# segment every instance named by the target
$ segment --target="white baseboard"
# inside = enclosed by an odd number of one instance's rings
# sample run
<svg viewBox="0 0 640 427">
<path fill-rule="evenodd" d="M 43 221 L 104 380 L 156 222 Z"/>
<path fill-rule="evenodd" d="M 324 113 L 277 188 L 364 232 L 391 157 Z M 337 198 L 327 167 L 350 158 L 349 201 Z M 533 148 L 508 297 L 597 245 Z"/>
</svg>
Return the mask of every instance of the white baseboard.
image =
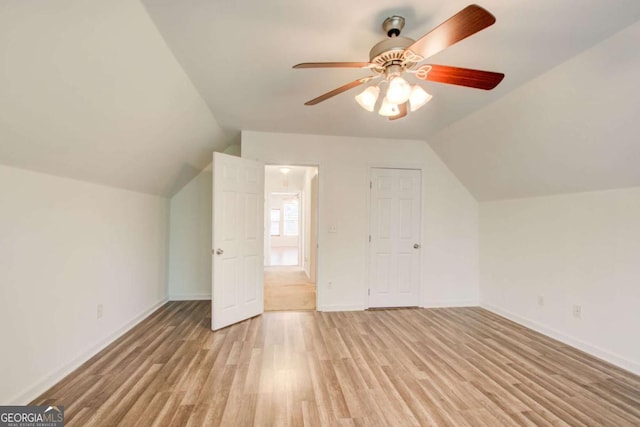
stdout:
<svg viewBox="0 0 640 427">
<path fill-rule="evenodd" d="M 475 307 L 479 306 L 479 302 L 476 300 L 430 300 L 425 302 L 422 306 L 424 308 L 441 308 L 464 307 Z"/>
<path fill-rule="evenodd" d="M 328 306 L 323 306 L 318 308 L 318 311 L 334 312 L 339 311 L 362 311 L 368 308 L 362 305 L 330 305 Z"/>
<path fill-rule="evenodd" d="M 212 296 L 211 293 L 201 293 L 197 294 L 178 294 L 170 295 L 169 298 L 170 301 L 175 301 L 198 300 L 211 300 Z"/>
<path fill-rule="evenodd" d="M 169 299 L 165 298 L 150 307 L 102 340 L 65 365 L 53 371 L 42 380 L 31 386 L 14 398 L 7 404 L 20 405 L 25 405 L 43 393 L 72 372 L 92 357 L 108 346 L 166 303 Z"/>
<path fill-rule="evenodd" d="M 569 345 L 635 374 L 640 376 L 640 364 L 634 362 L 596 346 L 575 338 L 545 325 L 527 318 L 520 316 L 509 311 L 489 304 L 481 304 L 481 307 L 485 309 L 529 328 L 550 337 Z"/>
</svg>

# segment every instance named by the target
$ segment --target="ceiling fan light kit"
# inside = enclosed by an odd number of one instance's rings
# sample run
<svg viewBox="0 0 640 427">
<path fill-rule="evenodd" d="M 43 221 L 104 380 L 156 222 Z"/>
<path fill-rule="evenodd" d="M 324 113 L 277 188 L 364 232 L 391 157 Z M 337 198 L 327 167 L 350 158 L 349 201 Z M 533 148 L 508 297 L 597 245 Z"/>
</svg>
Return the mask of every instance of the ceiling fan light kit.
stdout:
<svg viewBox="0 0 640 427">
<path fill-rule="evenodd" d="M 391 102 L 386 98 L 384 98 L 381 106 L 378 113 L 382 116 L 389 117 L 393 117 L 399 114 L 399 109 L 398 104 L 393 103 Z"/>
<path fill-rule="evenodd" d="M 386 95 L 386 99 L 390 102 L 397 105 L 408 101 L 411 93 L 412 88 L 410 84 L 404 79 L 400 76 L 396 76 L 389 80 L 389 83 Z"/>
<path fill-rule="evenodd" d="M 418 85 L 414 85 L 410 94 L 409 103 L 411 108 L 411 112 L 415 111 L 424 105 L 432 99 L 432 95 L 428 93 Z"/>
<path fill-rule="evenodd" d="M 305 105 L 314 105 L 341 93 L 376 79 L 382 79 L 376 84 L 368 87 L 355 97 L 358 104 L 367 111 L 374 112 L 379 103 L 378 113 L 393 120 L 406 116 L 408 110 L 414 112 L 431 100 L 432 96 L 417 84 L 412 85 L 406 80 L 405 76 L 413 76 L 419 80 L 430 81 L 486 90 L 494 89 L 504 79 L 504 74 L 500 73 L 441 65 L 425 64 L 416 68 L 418 63 L 454 44 L 492 25 L 495 21 L 495 17 L 479 6 L 471 4 L 416 41 L 400 36 L 405 20 L 400 16 L 391 16 L 383 22 L 382 27 L 388 38 L 374 45 L 369 54 L 369 62 L 326 62 L 297 64 L 292 68 L 354 68 L 371 69 L 376 75 L 359 79 L 342 86 L 305 103 Z M 383 98 L 380 102 L 381 83 L 387 83 Z"/>
<path fill-rule="evenodd" d="M 365 90 L 355 97 L 356 100 L 361 107 L 370 112 L 373 112 L 381 89 L 377 86 L 369 86 Z"/>
</svg>

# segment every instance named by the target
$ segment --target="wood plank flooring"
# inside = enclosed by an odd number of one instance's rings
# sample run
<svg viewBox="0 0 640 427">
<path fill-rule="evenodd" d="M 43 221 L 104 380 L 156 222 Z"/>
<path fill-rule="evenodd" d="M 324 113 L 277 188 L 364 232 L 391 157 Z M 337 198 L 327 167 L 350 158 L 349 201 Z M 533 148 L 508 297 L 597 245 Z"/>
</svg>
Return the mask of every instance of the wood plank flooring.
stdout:
<svg viewBox="0 0 640 427">
<path fill-rule="evenodd" d="M 413 309 L 323 313 L 313 312 L 272 312 L 213 333 L 210 329 L 210 303 L 206 301 L 170 302 L 32 403 L 65 405 L 66 426 L 152 425 L 227 426 L 417 426 L 440 425 L 463 426 L 640 426 L 640 378 L 479 308 Z"/>
</svg>

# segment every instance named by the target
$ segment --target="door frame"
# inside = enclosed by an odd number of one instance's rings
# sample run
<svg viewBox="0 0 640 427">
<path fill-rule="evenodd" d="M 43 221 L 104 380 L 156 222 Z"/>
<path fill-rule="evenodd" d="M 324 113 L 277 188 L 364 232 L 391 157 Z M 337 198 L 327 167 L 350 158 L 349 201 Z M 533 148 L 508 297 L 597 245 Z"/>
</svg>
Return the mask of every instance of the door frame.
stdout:
<svg viewBox="0 0 640 427">
<path fill-rule="evenodd" d="M 420 253 L 419 263 L 420 267 L 419 278 L 419 287 L 418 291 L 419 299 L 419 307 L 424 307 L 423 301 L 424 295 L 423 287 L 424 283 L 425 255 L 425 221 L 424 222 L 425 213 L 426 187 L 425 183 L 426 177 L 425 173 L 426 169 L 426 165 L 422 163 L 367 163 L 365 186 L 367 205 L 367 235 L 364 236 L 365 246 L 366 276 L 366 284 L 363 291 L 367 309 L 371 308 L 368 283 L 371 283 L 371 262 L 369 240 L 371 233 L 371 195 L 372 169 L 387 169 L 420 170 L 420 183 L 421 187 L 420 194 L 420 207 L 421 211 L 420 232 L 420 242 L 422 249 Z"/>
<path fill-rule="evenodd" d="M 265 170 L 265 193 L 266 193 L 266 166 L 282 167 L 291 166 L 316 168 L 317 172 L 317 208 L 315 225 L 316 229 L 316 244 L 317 244 L 315 260 L 316 274 L 315 288 L 316 294 L 316 306 L 315 311 L 319 311 L 322 292 L 321 287 L 319 284 L 322 271 L 320 268 L 321 236 L 320 228 L 321 218 L 321 178 L 320 180 L 321 167 L 319 163 L 308 163 L 296 162 L 292 163 L 270 162 L 264 162 Z M 266 212 L 268 205 L 268 201 L 265 194 L 265 209 L 264 219 L 266 222 Z M 265 231 L 263 238 L 263 245 L 267 244 Z M 301 259 L 302 268 L 304 269 L 304 259 Z M 307 214 L 303 208 L 303 215 Z M 268 266 L 264 265 L 263 271 Z M 304 242 L 302 242 L 302 246 L 304 246 Z"/>
</svg>

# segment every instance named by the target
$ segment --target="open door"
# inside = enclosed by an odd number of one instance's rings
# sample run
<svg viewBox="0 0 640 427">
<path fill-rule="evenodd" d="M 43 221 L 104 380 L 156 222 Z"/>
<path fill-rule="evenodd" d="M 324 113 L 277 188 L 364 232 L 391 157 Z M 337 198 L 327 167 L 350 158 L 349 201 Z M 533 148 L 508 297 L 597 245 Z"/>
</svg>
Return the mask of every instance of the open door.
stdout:
<svg viewBox="0 0 640 427">
<path fill-rule="evenodd" d="M 263 291 L 264 249 L 263 244 L 264 228 L 264 164 L 258 162 L 214 152 L 213 159 L 212 278 L 212 330 L 216 330 L 260 314 L 264 309 Z"/>
</svg>

